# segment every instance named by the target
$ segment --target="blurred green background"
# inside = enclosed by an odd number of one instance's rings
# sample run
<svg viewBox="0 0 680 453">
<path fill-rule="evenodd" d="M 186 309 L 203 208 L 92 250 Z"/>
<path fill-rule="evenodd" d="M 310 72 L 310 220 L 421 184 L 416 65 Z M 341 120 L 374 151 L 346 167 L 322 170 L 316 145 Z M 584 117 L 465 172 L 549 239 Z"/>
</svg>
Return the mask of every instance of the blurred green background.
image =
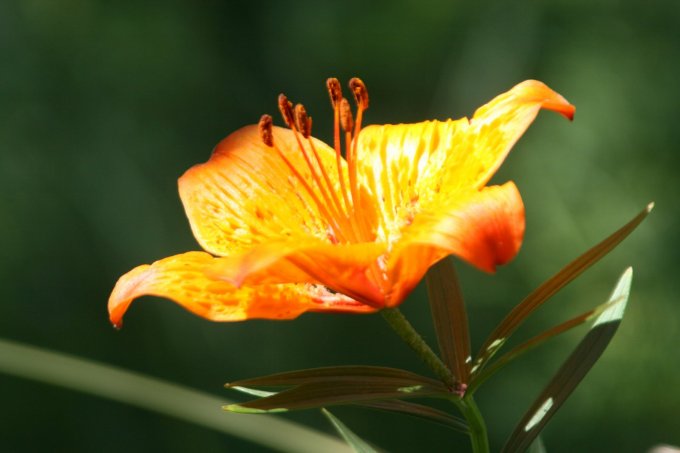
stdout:
<svg viewBox="0 0 680 453">
<path fill-rule="evenodd" d="M 623 224 L 654 199 L 654 213 L 621 247 L 566 289 L 527 324 L 518 337 L 525 337 L 604 301 L 625 266 L 635 266 L 631 303 L 621 328 L 600 362 L 546 429 L 544 439 L 549 451 L 643 451 L 660 442 L 680 444 L 679 278 L 679 188 L 680 4 L 676 1 L 524 1 L 509 3 L 440 1 L 346 2 L 132 2 L 23 0 L 0 2 L 0 336 L 120 366 L 232 399 L 221 385 L 229 380 L 300 368 L 347 364 L 369 364 L 404 367 L 428 373 L 378 316 L 305 315 L 293 322 L 212 323 L 193 316 L 170 302 L 148 297 L 134 304 L 121 331 L 115 331 L 107 321 L 106 299 L 117 278 L 132 267 L 197 247 L 177 196 L 176 180 L 189 166 L 207 159 L 213 146 L 231 131 L 276 110 L 276 96 L 282 91 L 305 104 L 315 120 L 316 135 L 328 139 L 332 120 L 323 81 L 328 77 L 362 76 L 372 96 L 366 123 L 407 122 L 471 115 L 476 107 L 528 77 L 542 80 L 578 106 L 574 123 L 543 112 L 496 176 L 496 181 L 516 180 L 527 206 L 527 235 L 520 257 L 491 277 L 460 264 L 476 347 L 511 306 L 567 262 Z M 0 374 L 0 451 L 265 451 L 260 447 L 170 418 L 78 393 Z M 497 450 L 522 413 L 586 330 L 582 328 L 533 352 L 489 382 L 478 396 Z M 360 435 L 390 451 L 448 451 L 469 445 L 465 437 L 414 419 L 344 407 L 335 413 Z M 402 307 L 429 340 L 434 340 L 422 287 Z M 290 417 L 331 432 L 317 411 Z"/>
</svg>

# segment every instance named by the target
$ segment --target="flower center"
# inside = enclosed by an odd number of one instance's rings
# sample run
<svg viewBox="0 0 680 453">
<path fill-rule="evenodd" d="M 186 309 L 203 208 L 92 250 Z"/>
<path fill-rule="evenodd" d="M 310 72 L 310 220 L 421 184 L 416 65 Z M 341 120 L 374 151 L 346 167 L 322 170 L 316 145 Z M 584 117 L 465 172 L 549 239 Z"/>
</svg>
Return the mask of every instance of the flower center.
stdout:
<svg viewBox="0 0 680 453">
<path fill-rule="evenodd" d="M 262 115 L 259 124 L 260 135 L 264 144 L 273 148 L 285 163 L 313 201 L 327 226 L 328 239 L 333 243 L 353 243 L 375 241 L 375 228 L 372 224 L 370 213 L 364 212 L 371 201 L 362 191 L 357 179 L 357 140 L 361 127 L 363 113 L 368 107 L 369 102 L 368 93 L 364 83 L 359 78 L 353 78 L 348 82 L 357 106 L 355 122 L 348 100 L 343 97 L 339 81 L 333 77 L 326 82 L 334 115 L 334 131 L 335 169 L 323 163 L 311 137 L 312 121 L 302 104 L 293 105 L 284 94 L 279 95 L 278 104 L 283 120 L 293 133 L 300 153 L 309 172 L 311 180 L 304 178 L 303 173 L 277 145 L 273 132 L 272 119 L 270 115 Z M 338 184 L 334 184 L 330 176 L 332 171 L 336 172 Z M 344 137 L 344 166 L 342 143 Z"/>
</svg>

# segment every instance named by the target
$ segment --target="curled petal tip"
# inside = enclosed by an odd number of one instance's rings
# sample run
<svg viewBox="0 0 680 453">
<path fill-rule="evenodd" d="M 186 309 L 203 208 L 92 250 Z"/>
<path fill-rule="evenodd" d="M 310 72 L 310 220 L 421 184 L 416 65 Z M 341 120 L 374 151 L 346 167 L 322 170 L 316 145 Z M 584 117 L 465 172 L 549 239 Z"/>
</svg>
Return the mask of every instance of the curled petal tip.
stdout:
<svg viewBox="0 0 680 453">
<path fill-rule="evenodd" d="M 560 103 L 550 101 L 544 102 L 542 106 L 548 110 L 552 110 L 562 115 L 569 120 L 573 121 L 575 114 L 576 107 L 570 104 L 560 96 L 564 102 Z"/>
<path fill-rule="evenodd" d="M 536 102 L 540 103 L 541 107 L 550 110 L 554 111 L 562 115 L 571 121 L 574 117 L 576 108 L 562 96 L 550 88 L 542 82 L 534 80 L 527 80 L 517 85 L 511 90 L 517 97 L 530 102 Z"/>
<path fill-rule="evenodd" d="M 131 300 L 122 305 L 126 308 L 114 308 L 110 309 L 109 320 L 113 329 L 117 331 L 122 329 L 123 325 L 123 316 L 127 310 L 127 306 Z"/>
<path fill-rule="evenodd" d="M 138 266 L 121 277 L 116 284 L 109 298 L 108 305 L 109 319 L 114 329 L 119 330 L 123 327 L 123 317 L 129 306 L 134 298 L 138 297 L 138 291 L 144 286 L 144 281 L 148 278 L 151 266 L 145 265 Z"/>
</svg>

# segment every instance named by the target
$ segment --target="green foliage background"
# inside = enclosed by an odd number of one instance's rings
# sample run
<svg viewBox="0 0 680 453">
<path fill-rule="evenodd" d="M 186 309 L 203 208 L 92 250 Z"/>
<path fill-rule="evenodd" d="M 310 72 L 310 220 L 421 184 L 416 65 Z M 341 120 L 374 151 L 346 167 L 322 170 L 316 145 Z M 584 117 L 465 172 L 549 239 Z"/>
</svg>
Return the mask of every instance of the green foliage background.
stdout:
<svg viewBox="0 0 680 453">
<path fill-rule="evenodd" d="M 603 301 L 626 265 L 635 266 L 632 300 L 621 328 L 602 360 L 544 432 L 548 451 L 643 451 L 660 442 L 680 444 L 678 424 L 680 365 L 677 343 L 680 331 L 678 230 L 680 219 L 679 187 L 680 5 L 677 1 L 524 1 L 509 3 L 444 1 L 240 2 L 9 0 L 0 5 L 0 336 L 125 367 L 230 398 L 221 385 L 228 380 L 308 367 L 349 364 L 398 366 L 428 372 L 378 317 L 306 315 L 293 322 L 210 323 L 168 302 L 146 297 L 131 308 L 123 331 L 115 332 L 107 322 L 106 299 L 118 276 L 135 266 L 196 247 L 177 195 L 176 180 L 189 166 L 207 159 L 213 145 L 230 132 L 276 110 L 276 96 L 282 91 L 305 104 L 315 120 L 316 136 L 329 139 L 331 116 L 323 81 L 328 77 L 362 76 L 372 96 L 366 123 L 405 122 L 470 115 L 476 107 L 525 78 L 541 79 L 578 106 L 572 125 L 551 113 L 543 113 L 511 154 L 495 181 L 515 180 L 525 199 L 528 223 L 525 244 L 518 258 L 492 277 L 460 265 L 476 347 L 515 302 L 574 257 L 624 223 L 653 199 L 658 204 L 650 218 L 615 252 L 560 294 L 521 331 L 525 337 Z M 250 444 L 141 410 L 4 375 L 0 377 L 0 448 L 4 451 L 260 451 Z M 497 450 L 525 409 L 579 339 L 572 333 L 529 355 L 487 384 L 478 394 Z M 468 442 L 464 437 L 410 418 L 347 408 L 335 413 L 360 435 L 390 451 L 449 451 Z M 419 288 L 403 306 L 404 313 L 434 342 L 424 291 Z M 318 411 L 290 416 L 330 431 Z"/>
</svg>

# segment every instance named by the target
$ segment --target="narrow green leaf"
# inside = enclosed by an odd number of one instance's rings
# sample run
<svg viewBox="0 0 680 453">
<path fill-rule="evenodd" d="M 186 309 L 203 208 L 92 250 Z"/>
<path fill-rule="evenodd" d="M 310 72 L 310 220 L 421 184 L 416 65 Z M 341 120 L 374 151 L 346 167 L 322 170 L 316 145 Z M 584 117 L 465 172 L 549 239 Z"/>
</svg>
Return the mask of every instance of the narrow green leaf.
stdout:
<svg viewBox="0 0 680 453">
<path fill-rule="evenodd" d="M 653 208 L 654 204 L 650 203 L 638 215 L 625 225 L 601 242 L 570 263 L 536 289 L 515 307 L 511 311 L 488 337 L 476 358 L 472 370 L 473 376 L 480 371 L 526 318 L 561 289 L 606 255 L 633 231 L 647 216 Z"/>
<path fill-rule="evenodd" d="M 527 453 L 547 453 L 547 450 L 540 436 L 537 436 L 535 440 L 530 446 L 527 451 Z"/>
<path fill-rule="evenodd" d="M 426 280 L 432 316 L 442 359 L 453 374 L 458 383 L 467 383 L 469 379 L 471 356 L 467 314 L 457 274 L 452 258 L 445 258 L 434 265 L 426 274 Z"/>
<path fill-rule="evenodd" d="M 0 373 L 60 387 L 149 411 L 249 441 L 276 451 L 288 451 L 312 453 L 321 452 L 345 452 L 350 449 L 337 438 L 293 422 L 272 416 L 247 417 L 221 412 L 218 408 L 226 402 L 224 398 L 178 385 L 164 380 L 94 361 L 11 341 L 0 339 Z"/>
<path fill-rule="evenodd" d="M 267 397 L 276 394 L 276 392 L 272 392 L 245 387 L 239 386 L 230 386 L 229 389 L 253 396 L 260 397 Z"/>
<path fill-rule="evenodd" d="M 613 305 L 622 302 L 618 299 L 608 301 L 569 320 L 551 328 L 523 343 L 517 346 L 502 356 L 474 377 L 467 390 L 467 393 L 473 393 L 478 389 L 481 384 L 509 363 L 530 350 L 542 344 L 549 339 L 568 331 L 592 319 L 600 314 Z"/>
<path fill-rule="evenodd" d="M 301 370 L 290 372 L 279 373 L 261 377 L 245 379 L 226 384 L 226 387 L 281 387 L 333 381 L 349 381 L 371 383 L 389 383 L 397 387 L 405 387 L 422 385 L 440 387 L 441 383 L 434 379 L 426 377 L 404 370 L 386 367 L 368 366 L 336 366 Z"/>
<path fill-rule="evenodd" d="M 397 400 L 381 400 L 377 401 L 365 401 L 354 405 L 375 409 L 401 413 L 441 424 L 464 434 L 468 434 L 468 429 L 465 421 L 457 417 L 452 416 L 447 413 L 431 407 L 407 401 Z"/>
<path fill-rule="evenodd" d="M 250 409 L 265 411 L 297 410 L 344 404 L 350 404 L 363 401 L 423 397 L 441 397 L 450 395 L 443 384 L 437 382 L 435 386 L 425 385 L 403 387 L 394 382 L 384 382 L 353 380 L 342 379 L 344 380 L 329 380 L 304 384 L 288 389 L 267 397 L 235 405 L 227 406 L 228 410 L 241 412 Z"/>
<path fill-rule="evenodd" d="M 503 452 L 523 452 L 528 448 L 550 419 L 562 405 L 600 357 L 620 325 L 628 299 L 632 277 L 632 269 L 628 268 L 620 278 L 610 298 L 613 303 L 597 317 L 588 333 L 565 362 L 522 418 L 504 446 Z"/>
<path fill-rule="evenodd" d="M 230 404 L 228 405 L 223 405 L 222 409 L 229 412 L 245 414 L 270 414 L 287 412 L 289 410 L 285 408 L 259 409 L 247 407 L 243 405 L 239 404 Z"/>
<path fill-rule="evenodd" d="M 378 451 L 376 450 L 365 441 L 358 436 L 328 410 L 322 407 L 321 411 L 328 419 L 341 436 L 356 453 L 378 453 Z"/>
</svg>

